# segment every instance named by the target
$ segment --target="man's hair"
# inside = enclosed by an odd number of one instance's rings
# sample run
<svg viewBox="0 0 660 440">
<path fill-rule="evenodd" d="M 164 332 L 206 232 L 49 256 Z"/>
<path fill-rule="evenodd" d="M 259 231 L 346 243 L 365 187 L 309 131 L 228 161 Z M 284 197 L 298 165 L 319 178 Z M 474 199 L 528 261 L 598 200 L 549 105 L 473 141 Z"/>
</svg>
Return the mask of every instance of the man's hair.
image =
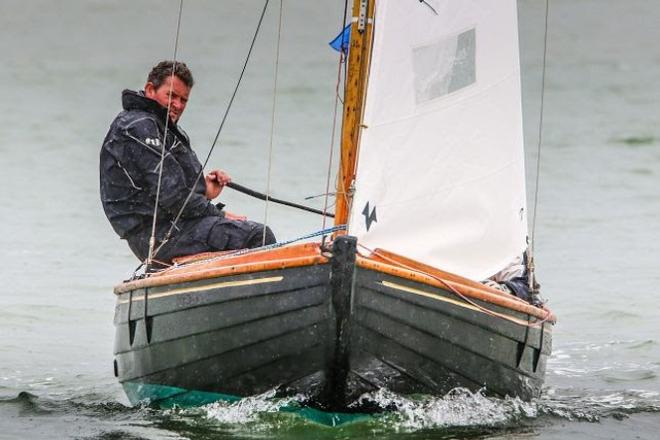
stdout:
<svg viewBox="0 0 660 440">
<path fill-rule="evenodd" d="M 167 78 L 172 76 L 174 69 L 174 75 L 180 79 L 187 87 L 192 88 L 194 84 L 194 80 L 191 72 L 185 63 L 177 61 L 177 62 L 166 60 L 160 62 L 151 69 L 146 82 L 151 82 L 154 86 L 156 88 L 160 87 L 161 85 Z"/>
</svg>

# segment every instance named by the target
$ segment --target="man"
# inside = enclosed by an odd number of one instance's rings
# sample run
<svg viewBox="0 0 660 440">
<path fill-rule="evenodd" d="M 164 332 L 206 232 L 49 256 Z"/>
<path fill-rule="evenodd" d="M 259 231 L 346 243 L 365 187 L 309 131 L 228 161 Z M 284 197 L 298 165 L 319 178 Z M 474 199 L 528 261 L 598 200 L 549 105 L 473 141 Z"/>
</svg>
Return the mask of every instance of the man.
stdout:
<svg viewBox="0 0 660 440">
<path fill-rule="evenodd" d="M 148 258 L 155 202 L 157 194 L 162 147 L 164 151 L 163 167 L 159 195 L 156 229 L 156 247 L 162 244 L 168 231 L 172 230 L 171 236 L 153 257 L 155 261 L 169 263 L 173 257 L 203 252 L 257 247 L 262 245 L 265 226 L 222 210 L 225 205 L 211 203 L 231 179 L 224 171 L 212 170 L 203 178 L 196 179 L 203 167 L 191 148 L 189 138 L 177 124 L 185 109 L 194 82 L 191 72 L 185 64 L 180 62 L 162 61 L 152 69 L 142 92 L 124 91 L 122 96 L 123 110 L 114 120 L 104 141 L 100 157 L 100 185 L 103 208 L 113 228 L 122 239 L 126 239 L 132 251 L 142 261 Z M 270 228 L 265 227 L 265 244 L 275 243 L 275 238 Z M 180 220 L 173 222 L 181 210 Z"/>
</svg>

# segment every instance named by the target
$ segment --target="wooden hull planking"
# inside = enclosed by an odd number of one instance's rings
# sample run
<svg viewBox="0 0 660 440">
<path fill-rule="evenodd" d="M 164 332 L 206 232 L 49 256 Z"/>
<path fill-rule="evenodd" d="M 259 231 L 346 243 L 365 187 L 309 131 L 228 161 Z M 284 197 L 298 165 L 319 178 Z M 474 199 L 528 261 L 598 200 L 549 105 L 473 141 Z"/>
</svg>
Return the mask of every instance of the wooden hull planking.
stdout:
<svg viewBox="0 0 660 440">
<path fill-rule="evenodd" d="M 118 286 L 115 319 L 115 372 L 133 403 L 146 399 L 162 405 L 183 404 L 193 391 L 201 394 L 200 404 L 216 398 L 238 398 L 276 389 L 280 395 L 305 395 L 309 406 L 341 412 L 365 393 L 385 388 L 401 394 L 416 393 L 442 395 L 457 387 L 530 399 L 540 394 L 547 358 L 550 354 L 554 315 L 504 294 L 456 276 L 412 267 L 409 260 L 397 267 L 394 254 L 382 253 L 367 257 L 357 255 L 354 237 L 337 237 L 330 256 L 324 256 L 317 244 L 307 244 L 223 259 L 190 259 L 183 266 L 172 268 L 156 276 Z"/>
</svg>

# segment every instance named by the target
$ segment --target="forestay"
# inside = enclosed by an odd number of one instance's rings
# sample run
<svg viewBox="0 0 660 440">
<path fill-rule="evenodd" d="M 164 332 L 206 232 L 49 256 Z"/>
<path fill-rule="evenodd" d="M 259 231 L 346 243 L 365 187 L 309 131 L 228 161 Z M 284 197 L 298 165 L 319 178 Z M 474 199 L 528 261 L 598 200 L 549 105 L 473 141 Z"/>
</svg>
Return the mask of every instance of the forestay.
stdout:
<svg viewBox="0 0 660 440">
<path fill-rule="evenodd" d="M 523 155 L 522 119 L 516 0 L 379 0 L 376 5 L 375 32 L 349 231 L 369 248 L 380 247 L 475 280 L 481 280 L 496 273 L 525 250 L 527 227 Z"/>
</svg>

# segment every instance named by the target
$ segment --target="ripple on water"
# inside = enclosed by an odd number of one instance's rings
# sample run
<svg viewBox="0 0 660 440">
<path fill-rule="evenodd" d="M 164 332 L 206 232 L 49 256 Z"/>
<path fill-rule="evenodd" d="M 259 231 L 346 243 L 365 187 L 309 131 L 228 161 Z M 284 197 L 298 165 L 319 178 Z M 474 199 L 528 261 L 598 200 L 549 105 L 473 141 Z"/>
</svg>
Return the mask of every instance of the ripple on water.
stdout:
<svg viewBox="0 0 660 440">
<path fill-rule="evenodd" d="M 8 398 L 0 399 L 0 404 L 3 407 L 13 409 L 20 416 L 30 416 L 50 414 L 53 411 L 45 407 L 38 402 L 38 396 L 22 390 L 17 396 Z"/>
<path fill-rule="evenodd" d="M 649 176 L 655 174 L 654 170 L 653 169 L 644 167 L 645 168 L 639 167 L 635 168 L 633 168 L 629 171 L 633 174 L 644 176 Z"/>
<path fill-rule="evenodd" d="M 660 371 L 655 361 L 657 357 L 656 353 L 659 345 L 658 341 L 652 339 L 634 340 L 615 340 L 603 342 L 581 343 L 568 344 L 556 350 L 548 362 L 547 374 L 561 381 L 566 377 L 573 381 L 580 380 L 584 386 L 589 382 L 596 380 L 604 384 L 631 384 L 639 382 L 641 386 L 656 389 Z"/>
<path fill-rule="evenodd" d="M 656 379 L 658 376 L 655 371 L 639 367 L 637 368 L 632 368 L 628 370 L 614 370 L 601 375 L 601 376 L 605 382 L 610 383 L 635 382 Z"/>
<path fill-rule="evenodd" d="M 619 138 L 618 138 L 613 141 L 620 143 L 631 146 L 642 146 L 651 145 L 656 142 L 656 137 L 651 135 L 633 135 Z"/>
<path fill-rule="evenodd" d="M 597 422 L 602 418 L 612 417 L 619 419 L 638 413 L 660 413 L 660 393 L 641 390 L 616 391 L 612 392 L 597 390 L 555 389 L 548 389 L 537 402 L 538 414 L 552 416 L 570 420 Z"/>
<path fill-rule="evenodd" d="M 631 341 L 630 345 L 625 348 L 633 350 L 646 349 L 650 349 L 654 348 L 658 346 L 658 342 L 654 340 L 650 339 L 649 340 L 637 341 Z"/>
<path fill-rule="evenodd" d="M 601 313 L 600 316 L 601 319 L 607 322 L 612 320 L 617 321 L 627 321 L 642 318 L 640 314 L 627 311 L 617 310 L 608 310 L 608 311 Z"/>
</svg>

